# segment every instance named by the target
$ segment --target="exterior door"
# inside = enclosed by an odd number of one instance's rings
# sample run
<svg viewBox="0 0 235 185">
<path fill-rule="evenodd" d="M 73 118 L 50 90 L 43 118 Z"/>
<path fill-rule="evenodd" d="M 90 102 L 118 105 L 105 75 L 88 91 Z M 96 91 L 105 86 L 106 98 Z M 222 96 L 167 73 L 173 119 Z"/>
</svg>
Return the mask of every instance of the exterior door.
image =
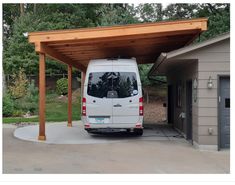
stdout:
<svg viewBox="0 0 235 185">
<path fill-rule="evenodd" d="M 219 123 L 220 125 L 219 129 L 220 141 L 220 148 L 230 148 L 230 78 L 228 77 L 220 77 L 219 84 L 220 82 L 219 97 Z"/>
<path fill-rule="evenodd" d="M 173 91 L 173 87 L 172 85 L 168 85 L 168 98 L 167 102 L 168 100 L 167 111 L 168 124 L 173 124 L 174 120 L 174 100 L 173 93 L 174 95 Z"/>
<path fill-rule="evenodd" d="M 106 124 L 110 124 L 113 122 L 112 117 L 112 110 L 113 100 L 109 95 L 111 91 L 112 93 L 112 66 L 106 66 L 106 68 L 107 72 L 102 72 L 102 67 L 100 70 L 101 71 L 100 73 L 98 66 L 96 70 L 99 72 L 90 72 L 89 76 L 88 83 L 86 91 L 87 93 L 86 105 L 87 107 L 87 115 L 89 115 L 89 120 L 87 120 L 91 123 L 96 123 L 98 122 Z"/>
<path fill-rule="evenodd" d="M 186 121 L 187 127 L 186 125 L 187 132 L 186 139 L 188 140 L 192 140 L 192 81 L 188 81 L 186 84 Z"/>
<path fill-rule="evenodd" d="M 116 92 L 117 96 L 113 98 L 113 123 L 115 124 L 136 123 L 138 122 L 139 114 L 139 96 L 141 89 L 138 89 L 137 76 L 136 72 L 131 72 L 133 71 L 133 67 L 125 66 L 116 66 L 113 69 L 114 76 L 113 77 L 113 91 Z"/>
</svg>

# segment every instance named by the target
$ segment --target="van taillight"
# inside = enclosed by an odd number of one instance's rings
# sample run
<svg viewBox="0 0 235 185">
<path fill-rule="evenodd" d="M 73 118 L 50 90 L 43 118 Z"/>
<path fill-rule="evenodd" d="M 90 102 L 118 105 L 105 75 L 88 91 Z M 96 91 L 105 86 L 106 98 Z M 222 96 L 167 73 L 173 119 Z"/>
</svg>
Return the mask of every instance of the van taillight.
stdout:
<svg viewBox="0 0 235 185">
<path fill-rule="evenodd" d="M 86 116 L 86 98 L 82 98 L 82 116 Z"/>
<path fill-rule="evenodd" d="M 142 116 L 143 116 L 143 110 L 144 112 L 143 108 L 144 110 L 143 105 L 143 97 L 142 97 L 140 98 L 139 99 L 139 115 Z"/>
</svg>

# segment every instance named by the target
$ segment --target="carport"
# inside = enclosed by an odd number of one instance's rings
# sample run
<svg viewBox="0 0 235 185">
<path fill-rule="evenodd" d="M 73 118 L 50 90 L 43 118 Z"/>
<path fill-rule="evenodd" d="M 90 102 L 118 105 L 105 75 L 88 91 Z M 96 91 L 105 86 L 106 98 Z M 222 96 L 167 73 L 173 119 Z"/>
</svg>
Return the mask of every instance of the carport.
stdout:
<svg viewBox="0 0 235 185">
<path fill-rule="evenodd" d="M 72 127 L 72 85 L 71 81 L 72 77 L 72 68 L 74 67 L 82 72 L 82 83 L 83 85 L 87 66 L 90 59 L 95 59 L 119 57 L 126 58 L 135 57 L 138 64 L 154 63 L 162 52 L 169 52 L 173 50 L 178 49 L 193 42 L 203 31 L 207 30 L 207 18 L 201 18 L 199 19 L 161 22 L 155 23 L 135 24 L 120 26 L 104 27 L 80 29 L 68 30 L 60 30 L 40 32 L 35 32 L 29 33 L 29 42 L 35 44 L 35 50 L 39 55 L 39 117 L 40 121 L 39 126 L 39 140 L 46 140 L 45 129 L 45 77 L 45 60 L 47 56 L 68 65 L 68 126 Z"/>
</svg>

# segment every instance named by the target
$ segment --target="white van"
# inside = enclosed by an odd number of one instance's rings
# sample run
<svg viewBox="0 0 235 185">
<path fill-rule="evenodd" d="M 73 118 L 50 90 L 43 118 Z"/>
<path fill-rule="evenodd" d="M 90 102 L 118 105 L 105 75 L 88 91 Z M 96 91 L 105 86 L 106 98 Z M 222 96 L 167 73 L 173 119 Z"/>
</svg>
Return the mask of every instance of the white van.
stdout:
<svg viewBox="0 0 235 185">
<path fill-rule="evenodd" d="M 122 131 L 133 132 L 137 135 L 143 135 L 143 102 L 141 82 L 136 61 L 136 59 L 99 59 L 97 60 L 91 60 L 89 63 L 86 74 L 83 93 L 82 106 L 82 118 L 85 128 L 89 133 L 106 132 L 118 132 Z"/>
</svg>

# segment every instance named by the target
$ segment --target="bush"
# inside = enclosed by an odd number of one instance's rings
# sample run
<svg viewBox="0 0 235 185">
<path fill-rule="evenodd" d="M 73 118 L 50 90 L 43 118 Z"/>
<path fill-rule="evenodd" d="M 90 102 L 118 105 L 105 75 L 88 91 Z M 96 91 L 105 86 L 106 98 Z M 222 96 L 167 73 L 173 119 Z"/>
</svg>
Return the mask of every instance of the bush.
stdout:
<svg viewBox="0 0 235 185">
<path fill-rule="evenodd" d="M 66 95 L 68 92 L 68 80 L 66 78 L 62 78 L 58 80 L 57 79 L 56 86 L 56 90 L 59 95 Z"/>
<path fill-rule="evenodd" d="M 37 112 L 38 108 L 38 89 L 35 85 L 35 83 L 33 79 L 30 84 L 28 86 L 27 91 L 27 95 L 25 97 L 18 100 L 18 105 L 20 105 L 20 107 L 19 108 L 26 112 L 31 111 L 29 112 L 33 113 Z"/>
<path fill-rule="evenodd" d="M 14 110 L 12 114 L 13 117 L 20 117 L 25 113 L 21 110 Z"/>
<path fill-rule="evenodd" d="M 12 82 L 10 86 L 9 87 L 9 91 L 12 97 L 12 98 L 17 99 L 24 97 L 27 93 L 27 89 L 28 81 L 24 72 L 22 69 L 20 69 L 18 74 L 13 74 Z"/>
<path fill-rule="evenodd" d="M 11 98 L 9 94 L 5 94 L 3 98 L 3 116 L 11 116 L 13 114 L 14 108 L 14 102 Z"/>
</svg>

